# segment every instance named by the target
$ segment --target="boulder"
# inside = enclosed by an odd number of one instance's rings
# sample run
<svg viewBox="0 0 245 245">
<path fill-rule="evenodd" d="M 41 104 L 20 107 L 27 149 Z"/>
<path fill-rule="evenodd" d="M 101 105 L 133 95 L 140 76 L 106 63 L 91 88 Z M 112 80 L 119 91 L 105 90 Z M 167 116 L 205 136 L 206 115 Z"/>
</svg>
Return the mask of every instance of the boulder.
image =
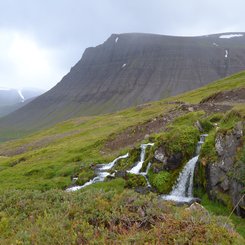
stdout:
<svg viewBox="0 0 245 245">
<path fill-rule="evenodd" d="M 166 163 L 167 161 L 167 157 L 164 151 L 163 147 L 161 147 L 157 149 L 154 154 L 155 159 L 162 163 Z"/>
</svg>

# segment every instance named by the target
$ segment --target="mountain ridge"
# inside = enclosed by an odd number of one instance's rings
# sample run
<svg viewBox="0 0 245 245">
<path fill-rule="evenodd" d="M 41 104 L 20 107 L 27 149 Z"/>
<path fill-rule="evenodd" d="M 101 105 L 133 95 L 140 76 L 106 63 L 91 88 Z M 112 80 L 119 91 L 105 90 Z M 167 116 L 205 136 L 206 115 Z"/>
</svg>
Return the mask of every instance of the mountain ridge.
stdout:
<svg viewBox="0 0 245 245">
<path fill-rule="evenodd" d="M 112 34 L 104 43 L 94 47 L 87 48 L 82 57 L 70 71 L 55 87 L 16 112 L 0 120 L 0 126 L 5 129 L 34 130 L 46 127 L 75 116 L 101 114 L 115 111 L 132 106 L 161 99 L 200 87 L 213 81 L 227 76 L 245 69 L 245 38 L 243 32 L 239 32 L 242 37 L 226 38 L 218 38 L 223 35 L 229 35 L 233 33 L 224 33 L 194 37 L 177 37 L 154 34 L 131 33 L 127 34 Z"/>
</svg>

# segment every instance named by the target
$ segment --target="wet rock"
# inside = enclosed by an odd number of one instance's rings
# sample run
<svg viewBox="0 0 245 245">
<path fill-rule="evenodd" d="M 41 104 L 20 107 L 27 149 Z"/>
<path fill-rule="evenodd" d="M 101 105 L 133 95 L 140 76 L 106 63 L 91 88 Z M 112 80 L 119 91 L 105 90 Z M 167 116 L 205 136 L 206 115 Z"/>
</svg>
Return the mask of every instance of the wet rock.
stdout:
<svg viewBox="0 0 245 245">
<path fill-rule="evenodd" d="M 182 162 L 183 154 L 180 152 L 177 153 L 171 156 L 167 156 L 167 155 L 165 152 L 163 147 L 161 147 L 157 149 L 154 154 L 154 158 L 159 162 L 162 163 L 162 164 L 158 166 L 154 166 L 155 168 L 154 172 L 156 173 L 162 170 L 174 170 L 178 168 L 181 164 Z"/>
<path fill-rule="evenodd" d="M 194 198 L 188 203 L 191 205 L 194 203 L 201 203 L 201 199 L 199 198 Z"/>
<path fill-rule="evenodd" d="M 218 133 L 215 140 L 215 149 L 218 155 L 218 159 L 216 162 L 207 164 L 206 168 L 207 186 L 207 191 L 209 196 L 212 200 L 216 199 L 221 202 L 227 204 L 225 199 L 221 199 L 225 196 L 231 200 L 233 206 L 235 206 L 242 197 L 242 192 L 244 189 L 244 185 L 237 179 L 233 177 L 234 173 L 240 169 L 236 170 L 237 166 L 236 161 L 237 149 L 241 146 L 242 142 L 243 130 L 244 122 L 240 122 L 236 124 L 233 130 L 226 133 Z M 245 211 L 243 207 L 245 207 L 245 200 L 241 200 L 241 202 L 236 209 L 236 213 L 241 216 L 245 217 Z"/>
<path fill-rule="evenodd" d="M 201 125 L 200 121 L 196 121 L 195 125 L 198 129 L 200 132 L 204 132 L 204 131 Z"/>
<path fill-rule="evenodd" d="M 115 173 L 115 177 L 122 178 L 126 178 L 127 176 L 127 172 L 125 171 L 118 171 Z"/>
<path fill-rule="evenodd" d="M 111 180 L 115 179 L 115 176 L 113 175 L 108 175 L 106 178 L 106 180 Z"/>
<path fill-rule="evenodd" d="M 178 166 L 179 168 L 182 162 L 183 156 L 184 155 L 180 152 L 178 152 L 167 159 L 167 163 L 165 167 L 166 170 L 174 170 L 178 168 Z"/>
<path fill-rule="evenodd" d="M 166 163 L 167 159 L 167 157 L 165 153 L 163 148 L 161 147 L 157 149 L 154 154 L 155 159 L 163 163 Z"/>
</svg>

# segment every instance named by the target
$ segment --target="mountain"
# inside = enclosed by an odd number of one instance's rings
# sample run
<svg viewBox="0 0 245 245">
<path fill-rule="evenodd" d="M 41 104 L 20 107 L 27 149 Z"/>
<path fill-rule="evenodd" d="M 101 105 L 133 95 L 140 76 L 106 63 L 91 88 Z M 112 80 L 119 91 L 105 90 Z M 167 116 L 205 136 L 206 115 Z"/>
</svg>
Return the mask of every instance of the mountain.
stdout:
<svg viewBox="0 0 245 245">
<path fill-rule="evenodd" d="M 23 138 L 0 144 L 0 174 L 1 244 L 112 244 L 118 242 L 124 244 L 215 244 L 245 244 L 244 240 L 237 232 L 245 237 L 245 219 L 232 214 L 232 210 L 238 215 L 245 217 L 244 179 L 245 147 L 245 71 L 195 90 L 159 101 L 151 102 L 106 115 L 77 117 L 60 123 Z M 164 201 L 163 197 L 171 192 L 177 180 L 184 178 L 190 182 L 181 186 L 184 193 L 190 185 L 194 191 L 190 202 L 183 204 Z M 194 159 L 198 160 L 193 167 L 194 175 L 181 175 Z M 70 188 L 81 187 L 75 192 L 66 191 Z M 131 170 L 140 165 L 139 172 Z"/>
<path fill-rule="evenodd" d="M 22 107 L 27 104 L 31 101 L 36 97 L 44 93 L 44 91 L 39 89 L 33 88 L 14 89 L 8 88 L 1 88 L 0 86 L 0 117 L 2 117 Z"/>
<path fill-rule="evenodd" d="M 0 120 L 0 126 L 4 131 L 23 130 L 34 130 L 48 126 L 75 116 L 86 115 L 93 115 L 111 112 L 131 106 L 161 99 L 200 87 L 213 81 L 227 76 L 245 69 L 245 33 L 226 33 L 194 37 L 179 37 L 148 34 L 134 33 L 130 34 L 113 34 L 102 44 L 96 47 L 86 49 L 81 59 L 57 85 L 49 91 L 10 115 Z"/>
</svg>

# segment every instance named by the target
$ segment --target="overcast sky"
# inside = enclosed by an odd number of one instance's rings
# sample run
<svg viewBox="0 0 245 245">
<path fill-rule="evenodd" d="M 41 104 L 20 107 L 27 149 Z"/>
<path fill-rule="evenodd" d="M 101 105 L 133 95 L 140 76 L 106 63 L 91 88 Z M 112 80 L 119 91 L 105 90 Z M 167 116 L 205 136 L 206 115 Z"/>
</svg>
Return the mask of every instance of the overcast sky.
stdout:
<svg viewBox="0 0 245 245">
<path fill-rule="evenodd" d="M 245 4 L 244 0 L 217 0 L 167 0 L 52 0 L 0 0 L 0 87 L 11 87 L 15 88 L 28 87 L 36 87 L 48 89 L 55 85 L 70 69 L 81 57 L 85 48 L 91 46 L 95 46 L 103 42 L 113 33 L 138 32 L 186 36 L 203 35 L 224 32 L 240 32 L 245 31 L 245 17 L 244 10 Z"/>
</svg>

